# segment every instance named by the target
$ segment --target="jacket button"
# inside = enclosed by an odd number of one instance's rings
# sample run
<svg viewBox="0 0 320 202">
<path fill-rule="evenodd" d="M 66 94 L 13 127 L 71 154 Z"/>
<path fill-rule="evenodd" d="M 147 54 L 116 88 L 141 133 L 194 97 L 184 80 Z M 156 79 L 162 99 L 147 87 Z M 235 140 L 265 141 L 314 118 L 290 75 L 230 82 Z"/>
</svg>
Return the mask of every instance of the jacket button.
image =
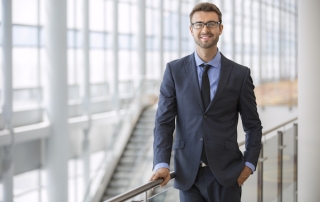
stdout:
<svg viewBox="0 0 320 202">
<path fill-rule="evenodd" d="M 202 116 L 205 118 L 207 118 L 207 115 Z"/>
<path fill-rule="evenodd" d="M 200 138 L 200 141 L 203 141 L 203 138 Z"/>
</svg>

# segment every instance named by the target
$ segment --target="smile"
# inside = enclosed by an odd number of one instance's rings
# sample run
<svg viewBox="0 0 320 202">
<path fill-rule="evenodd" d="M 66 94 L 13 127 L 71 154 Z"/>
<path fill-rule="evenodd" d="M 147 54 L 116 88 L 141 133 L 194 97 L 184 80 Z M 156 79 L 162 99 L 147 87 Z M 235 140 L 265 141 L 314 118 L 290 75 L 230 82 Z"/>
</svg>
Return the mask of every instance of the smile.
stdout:
<svg viewBox="0 0 320 202">
<path fill-rule="evenodd" d="M 200 39 L 207 40 L 209 39 L 213 36 L 211 35 L 203 35 L 199 37 L 202 38 Z"/>
</svg>

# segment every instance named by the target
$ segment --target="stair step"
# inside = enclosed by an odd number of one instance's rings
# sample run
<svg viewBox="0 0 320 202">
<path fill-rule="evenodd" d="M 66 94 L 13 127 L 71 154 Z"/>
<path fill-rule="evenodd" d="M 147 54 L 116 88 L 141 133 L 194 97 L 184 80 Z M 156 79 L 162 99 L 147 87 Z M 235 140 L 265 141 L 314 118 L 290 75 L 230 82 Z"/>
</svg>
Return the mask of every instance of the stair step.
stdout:
<svg viewBox="0 0 320 202">
<path fill-rule="evenodd" d="M 153 129 L 154 128 L 154 124 L 137 124 L 135 128 L 138 129 Z"/>
<path fill-rule="evenodd" d="M 150 117 L 143 117 L 139 119 L 138 123 L 144 123 L 154 125 L 155 123 L 155 119 Z"/>
<path fill-rule="evenodd" d="M 145 130 L 147 129 L 139 129 L 137 130 L 138 129 L 134 130 L 132 134 L 135 136 L 149 136 L 153 135 L 153 128 L 152 130 L 150 129 Z"/>
<path fill-rule="evenodd" d="M 108 188 L 106 191 L 106 196 L 110 196 L 113 197 L 120 194 L 125 193 L 123 192 L 128 191 L 124 188 Z"/>
<path fill-rule="evenodd" d="M 119 166 L 116 168 L 116 172 L 123 172 L 130 173 L 131 172 L 133 168 L 132 167 L 124 166 Z"/>
<path fill-rule="evenodd" d="M 139 137 L 141 138 L 137 137 L 139 138 L 130 138 L 129 143 L 138 144 L 144 146 L 145 142 L 146 143 L 148 139 L 147 137 Z"/>
<path fill-rule="evenodd" d="M 114 172 L 106 190 L 103 200 L 106 200 L 110 198 L 123 193 L 128 190 L 125 189 L 131 182 L 132 178 L 134 174 L 132 170 L 133 170 L 138 157 L 138 155 L 142 154 L 142 150 L 147 146 L 146 142 L 152 139 L 153 133 L 156 111 L 155 107 L 151 107 L 146 109 L 142 112 L 136 125 L 134 129 L 123 153 Z"/>
<path fill-rule="evenodd" d="M 122 171 L 120 172 L 116 172 L 113 176 L 112 178 L 115 179 L 127 179 L 132 177 L 132 174 L 130 172 L 126 172 Z"/>
<path fill-rule="evenodd" d="M 141 149 L 142 146 L 140 145 L 135 144 L 131 143 L 129 143 L 126 148 L 129 149 L 134 149 L 138 150 Z"/>
<path fill-rule="evenodd" d="M 122 164 L 134 164 L 136 160 L 137 159 L 130 156 L 124 156 L 120 159 L 119 163 Z"/>
<path fill-rule="evenodd" d="M 113 181 L 109 184 L 110 188 L 115 188 L 119 187 L 117 188 L 121 187 L 119 188 L 127 187 L 129 183 L 129 180 L 127 179 L 117 179 L 119 180 L 115 180 Z"/>
<path fill-rule="evenodd" d="M 122 155 L 124 156 L 122 157 L 137 157 L 137 156 L 139 153 L 140 148 L 139 150 L 137 149 L 126 149 Z"/>
</svg>

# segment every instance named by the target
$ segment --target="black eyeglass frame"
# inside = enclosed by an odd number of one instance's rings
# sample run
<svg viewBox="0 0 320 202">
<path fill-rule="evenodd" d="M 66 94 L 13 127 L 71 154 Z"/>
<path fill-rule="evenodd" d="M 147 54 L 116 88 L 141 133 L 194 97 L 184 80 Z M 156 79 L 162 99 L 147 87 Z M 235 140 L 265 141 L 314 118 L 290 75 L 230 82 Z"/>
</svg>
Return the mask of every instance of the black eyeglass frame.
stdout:
<svg viewBox="0 0 320 202">
<path fill-rule="evenodd" d="M 191 26 L 195 29 L 203 29 L 204 27 L 205 26 L 210 29 L 210 28 L 214 28 L 219 26 L 221 23 L 222 22 L 214 21 L 209 21 L 205 23 L 203 22 L 196 22 L 191 24 Z M 195 28 L 194 25 L 196 24 L 200 24 L 203 26 L 200 28 Z M 209 23 L 214 23 L 213 26 L 208 26 Z"/>
</svg>

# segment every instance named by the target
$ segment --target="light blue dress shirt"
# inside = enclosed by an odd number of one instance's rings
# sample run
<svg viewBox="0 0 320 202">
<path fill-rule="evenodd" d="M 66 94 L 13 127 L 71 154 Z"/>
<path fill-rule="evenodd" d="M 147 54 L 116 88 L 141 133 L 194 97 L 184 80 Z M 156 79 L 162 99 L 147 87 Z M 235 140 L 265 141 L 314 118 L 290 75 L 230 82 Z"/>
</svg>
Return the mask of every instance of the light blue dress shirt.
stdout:
<svg viewBox="0 0 320 202">
<path fill-rule="evenodd" d="M 216 92 L 220 76 L 221 62 L 221 54 L 219 50 L 217 50 L 217 52 L 214 58 L 207 63 L 203 62 L 196 52 L 196 50 L 194 54 L 197 68 L 197 71 L 200 90 L 201 88 L 202 79 L 203 69 L 204 68 L 199 65 L 206 64 L 210 64 L 211 66 L 208 71 L 208 75 L 210 84 L 210 97 L 211 101 L 213 99 Z M 160 168 L 168 168 L 169 170 L 169 165 L 166 163 L 159 163 L 154 167 L 154 171 L 158 170 Z M 252 171 L 253 173 L 255 170 L 255 166 L 249 162 L 245 162 L 245 165 L 249 167 Z"/>
</svg>

